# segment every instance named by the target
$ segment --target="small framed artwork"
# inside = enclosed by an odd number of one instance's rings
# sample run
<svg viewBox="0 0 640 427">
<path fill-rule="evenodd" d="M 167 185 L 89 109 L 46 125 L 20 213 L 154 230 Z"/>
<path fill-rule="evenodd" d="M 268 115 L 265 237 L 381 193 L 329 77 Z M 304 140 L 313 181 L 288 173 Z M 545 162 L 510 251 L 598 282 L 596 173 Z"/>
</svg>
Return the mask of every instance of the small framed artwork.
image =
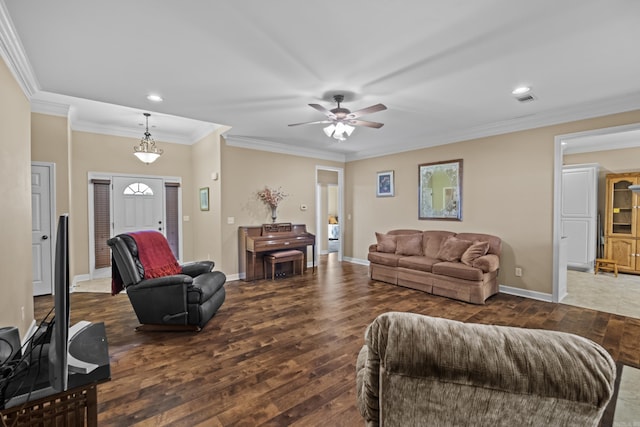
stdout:
<svg viewBox="0 0 640 427">
<path fill-rule="evenodd" d="M 203 211 L 208 211 L 209 209 L 209 187 L 203 187 L 205 188 L 200 188 L 200 193 L 199 191 L 200 196 L 199 201 L 200 199 L 200 210 Z"/>
<path fill-rule="evenodd" d="M 390 197 L 394 196 L 394 171 L 384 171 L 380 172 L 377 172 L 376 197 Z"/>
</svg>

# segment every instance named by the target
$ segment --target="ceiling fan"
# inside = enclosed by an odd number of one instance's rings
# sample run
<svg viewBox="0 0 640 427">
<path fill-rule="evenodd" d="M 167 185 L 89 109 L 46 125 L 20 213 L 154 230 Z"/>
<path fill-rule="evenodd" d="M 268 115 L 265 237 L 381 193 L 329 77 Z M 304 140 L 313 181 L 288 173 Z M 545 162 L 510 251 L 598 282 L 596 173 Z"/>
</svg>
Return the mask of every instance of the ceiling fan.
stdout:
<svg viewBox="0 0 640 427">
<path fill-rule="evenodd" d="M 354 126 L 361 126 L 373 128 L 380 128 L 385 124 L 381 123 L 357 119 L 364 115 L 384 110 L 388 107 L 382 104 L 378 104 L 352 112 L 349 110 L 340 106 L 341 102 L 345 99 L 343 95 L 337 94 L 332 97 L 337 104 L 337 108 L 329 110 L 318 104 L 308 104 L 313 108 L 328 116 L 325 120 L 291 124 L 288 126 L 295 126 L 313 124 L 330 124 L 323 129 L 326 135 L 334 138 L 340 141 L 346 140 L 346 136 L 350 136 L 354 129 Z"/>
</svg>

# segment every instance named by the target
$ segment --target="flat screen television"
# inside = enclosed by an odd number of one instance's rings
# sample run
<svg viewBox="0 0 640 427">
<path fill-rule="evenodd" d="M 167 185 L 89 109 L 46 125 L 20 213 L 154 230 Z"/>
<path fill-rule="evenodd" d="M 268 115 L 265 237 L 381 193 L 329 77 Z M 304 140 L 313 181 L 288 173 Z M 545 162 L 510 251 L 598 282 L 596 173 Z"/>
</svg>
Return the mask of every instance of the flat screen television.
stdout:
<svg viewBox="0 0 640 427">
<path fill-rule="evenodd" d="M 53 290 L 54 296 L 53 319 L 49 321 L 50 312 L 23 346 L 17 360 L 12 361 L 13 370 L 4 379 L 4 385 L 0 402 L 6 408 L 66 390 L 69 386 L 73 387 L 110 377 L 110 370 L 105 328 L 103 323 L 79 322 L 70 329 L 70 293 L 69 246 L 69 218 L 67 213 L 59 217 L 56 235 Z"/>
<path fill-rule="evenodd" d="M 59 217 L 56 239 L 54 276 L 54 308 L 55 312 L 48 354 L 49 374 L 49 382 L 51 387 L 57 391 L 63 391 L 67 389 L 68 373 L 67 357 L 70 320 L 69 257 L 69 222 L 68 213 Z"/>
</svg>

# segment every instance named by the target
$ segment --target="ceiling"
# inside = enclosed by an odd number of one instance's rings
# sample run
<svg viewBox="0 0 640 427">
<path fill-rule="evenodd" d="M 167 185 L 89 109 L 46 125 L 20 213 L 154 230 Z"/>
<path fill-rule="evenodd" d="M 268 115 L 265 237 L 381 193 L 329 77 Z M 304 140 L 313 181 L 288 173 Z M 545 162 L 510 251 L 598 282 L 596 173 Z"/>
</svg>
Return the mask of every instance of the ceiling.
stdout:
<svg viewBox="0 0 640 427">
<path fill-rule="evenodd" d="M 640 108 L 640 2 L 635 0 L 504 0 L 340 1 L 304 2 L 297 0 L 248 1 L 113 0 L 106 2 L 31 0 L 0 0 L 0 49 L 30 95 L 33 111 L 52 112 L 70 105 L 72 129 L 142 137 L 143 112 L 151 112 L 151 133 L 158 140 L 191 144 L 220 125 L 230 144 L 346 161 Z M 343 106 L 353 111 L 381 102 L 389 108 L 362 118 L 386 124 L 380 129 L 358 127 L 348 141 L 340 142 L 325 136 L 320 125 L 289 127 L 290 123 L 320 120 L 325 116 L 306 104 L 317 103 L 333 109 L 332 94 L 345 94 Z M 533 102 L 518 102 L 510 91 L 523 83 L 532 87 Z M 145 98 L 150 93 L 160 94 L 165 101 L 153 104 Z"/>
</svg>

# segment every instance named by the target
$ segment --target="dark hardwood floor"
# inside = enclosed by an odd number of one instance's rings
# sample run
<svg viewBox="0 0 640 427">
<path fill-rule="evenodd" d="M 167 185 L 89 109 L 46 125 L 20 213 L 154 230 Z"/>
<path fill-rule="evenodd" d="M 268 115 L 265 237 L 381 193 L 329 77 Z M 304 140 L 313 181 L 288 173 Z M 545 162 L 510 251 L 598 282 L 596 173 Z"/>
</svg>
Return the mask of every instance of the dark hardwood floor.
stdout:
<svg viewBox="0 0 640 427">
<path fill-rule="evenodd" d="M 75 293 L 71 296 L 71 323 L 79 320 L 104 321 L 107 329 L 111 362 L 112 380 L 99 386 L 99 426 L 163 425 L 196 426 L 359 426 L 363 423 L 355 406 L 355 363 L 366 326 L 379 314 L 389 311 L 406 311 L 476 323 L 507 325 L 571 332 L 591 339 L 605 347 L 617 361 L 640 367 L 640 320 L 566 305 L 549 303 L 501 294 L 494 296 L 482 307 L 369 280 L 366 266 L 337 262 L 332 255 L 321 257 L 318 272 L 274 281 L 228 282 L 226 302 L 201 332 L 136 332 L 137 320 L 126 295 Z M 52 303 L 51 297 L 36 297 L 36 319 L 45 315 Z"/>
</svg>

